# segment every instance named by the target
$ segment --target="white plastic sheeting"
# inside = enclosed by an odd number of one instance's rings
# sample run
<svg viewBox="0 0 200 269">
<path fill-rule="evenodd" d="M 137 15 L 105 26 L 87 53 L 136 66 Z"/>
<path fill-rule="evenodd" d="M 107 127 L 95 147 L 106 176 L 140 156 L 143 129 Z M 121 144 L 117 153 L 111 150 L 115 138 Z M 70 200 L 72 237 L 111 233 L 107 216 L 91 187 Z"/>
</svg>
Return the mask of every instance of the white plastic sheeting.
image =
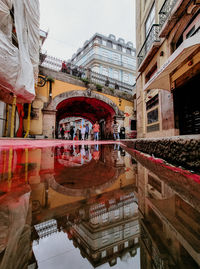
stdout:
<svg viewBox="0 0 200 269">
<path fill-rule="evenodd" d="M 25 102 L 31 102 L 35 95 L 35 89 L 34 85 L 38 75 L 39 53 L 39 0 L 0 0 L 0 86 L 7 90 L 8 94 L 10 91 L 16 94 L 18 101 Z M 14 10 L 14 20 L 18 44 L 18 48 L 12 44 L 12 19 L 10 13 L 13 4 Z"/>
</svg>

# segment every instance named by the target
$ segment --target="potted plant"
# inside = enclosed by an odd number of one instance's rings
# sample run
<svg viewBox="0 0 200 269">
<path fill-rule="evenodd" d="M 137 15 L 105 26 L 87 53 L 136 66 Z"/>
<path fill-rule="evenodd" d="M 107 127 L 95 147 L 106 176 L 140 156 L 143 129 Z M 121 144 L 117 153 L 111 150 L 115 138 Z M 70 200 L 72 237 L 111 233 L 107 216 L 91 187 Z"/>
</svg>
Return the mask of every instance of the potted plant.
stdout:
<svg viewBox="0 0 200 269">
<path fill-rule="evenodd" d="M 101 92 L 103 87 L 101 86 L 103 85 L 97 84 L 96 83 L 96 88 L 98 92 Z"/>
</svg>

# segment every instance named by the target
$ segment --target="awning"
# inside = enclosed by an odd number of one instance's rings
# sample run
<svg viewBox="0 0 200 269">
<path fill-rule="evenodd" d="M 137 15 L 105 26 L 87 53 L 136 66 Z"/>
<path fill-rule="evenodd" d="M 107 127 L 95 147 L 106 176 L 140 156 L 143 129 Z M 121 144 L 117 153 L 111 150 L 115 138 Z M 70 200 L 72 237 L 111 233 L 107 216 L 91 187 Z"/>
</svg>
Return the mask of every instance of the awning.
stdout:
<svg viewBox="0 0 200 269">
<path fill-rule="evenodd" d="M 191 37 L 185 40 L 176 50 L 168 59 L 162 66 L 144 86 L 144 90 L 158 89 L 162 89 L 170 91 L 171 90 L 170 83 L 170 74 L 198 48 L 200 47 L 200 32 L 198 32 L 198 33 Z"/>
</svg>

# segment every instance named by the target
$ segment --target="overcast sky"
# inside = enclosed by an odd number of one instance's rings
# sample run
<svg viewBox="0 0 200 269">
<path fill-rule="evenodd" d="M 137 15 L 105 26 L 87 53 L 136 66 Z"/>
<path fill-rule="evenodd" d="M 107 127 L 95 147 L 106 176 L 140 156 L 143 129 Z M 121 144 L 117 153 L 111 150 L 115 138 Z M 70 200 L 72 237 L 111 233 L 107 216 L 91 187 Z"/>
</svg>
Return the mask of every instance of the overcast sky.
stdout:
<svg viewBox="0 0 200 269">
<path fill-rule="evenodd" d="M 132 41 L 135 47 L 135 0 L 61 0 L 40 0 L 40 28 L 45 31 L 49 30 L 49 35 L 42 48 L 46 50 L 48 54 L 66 60 L 71 58 L 72 54 L 76 52 L 78 48 L 82 46 L 84 42 L 97 32 L 104 35 L 114 34 L 117 38 L 121 37 L 125 39 L 125 41 Z"/>
</svg>

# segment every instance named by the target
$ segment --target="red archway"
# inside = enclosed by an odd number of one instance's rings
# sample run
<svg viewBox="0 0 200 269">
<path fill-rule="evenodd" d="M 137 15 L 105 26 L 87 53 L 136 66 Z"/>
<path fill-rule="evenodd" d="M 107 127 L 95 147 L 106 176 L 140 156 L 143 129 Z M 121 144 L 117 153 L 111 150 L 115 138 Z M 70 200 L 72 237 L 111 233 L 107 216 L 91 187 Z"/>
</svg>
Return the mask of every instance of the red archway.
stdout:
<svg viewBox="0 0 200 269">
<path fill-rule="evenodd" d="M 104 102 L 100 100 L 95 98 L 81 97 L 73 97 L 64 100 L 58 104 L 56 108 L 57 112 L 57 121 L 59 121 L 64 118 L 69 117 L 80 117 L 85 118 L 94 123 L 96 120 L 99 121 L 103 119 L 106 121 L 113 118 L 115 116 L 115 112 L 113 108 L 111 106 Z"/>
</svg>

